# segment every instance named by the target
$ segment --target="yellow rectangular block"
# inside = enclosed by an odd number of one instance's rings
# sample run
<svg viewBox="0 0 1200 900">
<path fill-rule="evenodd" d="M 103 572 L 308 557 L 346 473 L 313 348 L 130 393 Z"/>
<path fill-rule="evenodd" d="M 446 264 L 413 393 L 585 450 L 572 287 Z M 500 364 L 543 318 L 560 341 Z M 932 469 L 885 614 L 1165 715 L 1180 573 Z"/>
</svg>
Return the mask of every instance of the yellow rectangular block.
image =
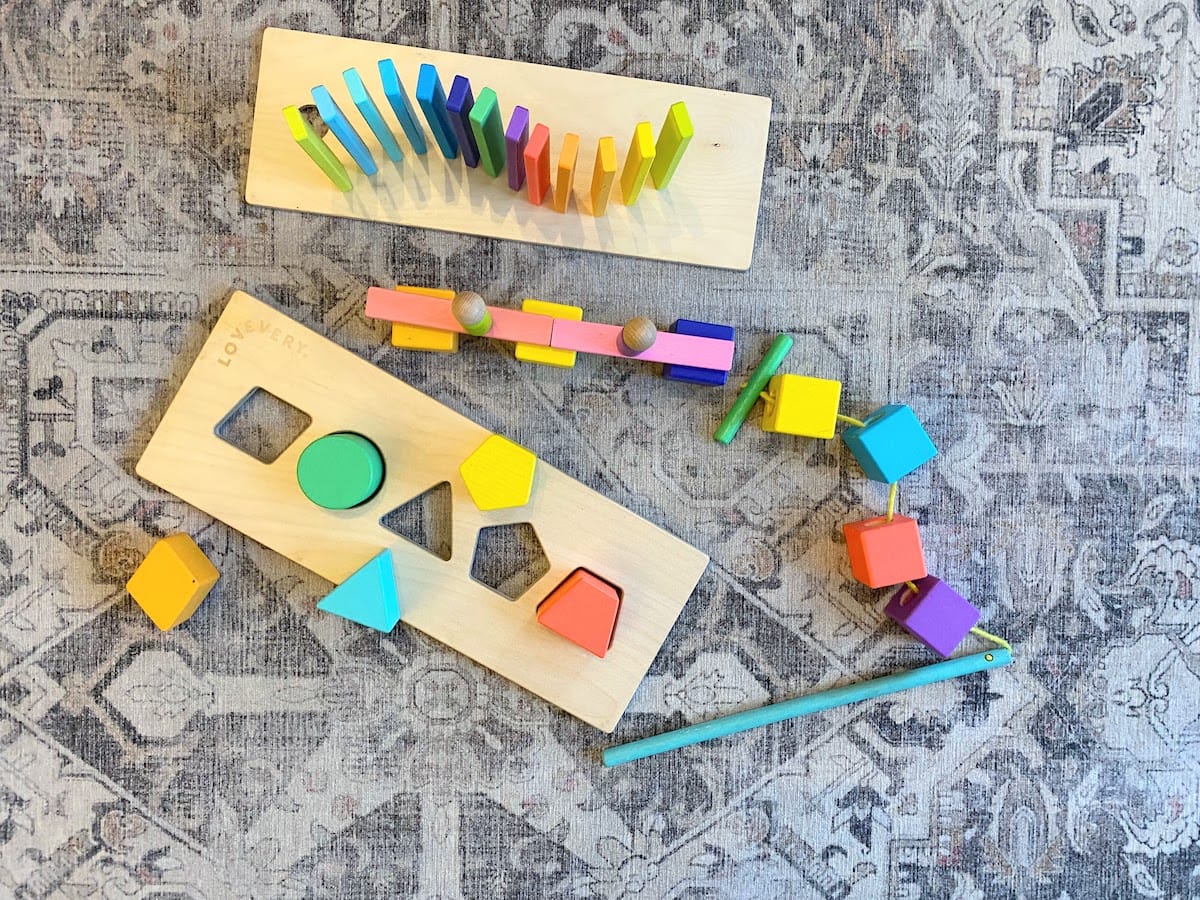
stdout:
<svg viewBox="0 0 1200 900">
<path fill-rule="evenodd" d="M 126 587 L 128 592 L 157 627 L 165 631 L 185 622 L 197 609 L 219 577 L 219 572 L 187 533 L 179 533 L 160 540 L 154 545 L 128 581 Z"/>
<path fill-rule="evenodd" d="M 553 204 L 556 211 L 560 213 L 565 212 L 571 196 L 574 176 L 578 155 L 580 140 L 579 135 L 574 133 L 567 133 L 564 137 L 557 165 L 557 172 L 553 195 Z"/>
<path fill-rule="evenodd" d="M 402 349 L 449 353 L 456 353 L 459 348 L 459 333 L 419 326 L 415 326 L 398 323 L 392 323 L 391 344 Z M 417 293 L 450 301 L 454 298 L 456 292 L 449 290 L 399 285 L 396 290 Z"/>
<path fill-rule="evenodd" d="M 780 374 L 772 377 L 767 388 L 767 396 L 761 424 L 762 429 L 766 431 L 828 439 L 834 436 L 842 386 L 839 381 L 789 374 Z"/>
<path fill-rule="evenodd" d="M 655 189 L 665 189 L 671 180 L 677 167 L 694 135 L 694 129 L 684 102 L 680 101 L 671 105 L 656 145 L 656 156 L 651 168 L 650 177 Z"/>
<path fill-rule="evenodd" d="M 603 216 L 606 211 L 617 169 L 617 159 L 614 139 L 610 136 L 599 139 L 593 172 L 590 193 L 593 216 Z"/>
<path fill-rule="evenodd" d="M 630 149 L 621 174 L 622 193 L 626 206 L 635 204 L 655 158 L 656 153 L 651 122 L 641 122 L 636 126 Z"/>
<path fill-rule="evenodd" d="M 576 361 L 576 351 L 560 349 L 535 344 L 517 343 L 515 347 L 516 358 L 522 361 L 546 365 L 568 368 L 573 367 Z M 583 311 L 581 307 L 527 298 L 522 301 L 522 311 L 562 319 L 582 321 Z"/>
</svg>

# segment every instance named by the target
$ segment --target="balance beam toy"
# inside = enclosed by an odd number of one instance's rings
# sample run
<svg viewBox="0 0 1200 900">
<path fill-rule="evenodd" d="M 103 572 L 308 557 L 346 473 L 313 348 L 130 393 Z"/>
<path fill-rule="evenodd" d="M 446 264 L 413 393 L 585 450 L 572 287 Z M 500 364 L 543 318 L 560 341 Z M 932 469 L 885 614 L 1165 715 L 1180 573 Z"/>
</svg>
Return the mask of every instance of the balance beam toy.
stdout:
<svg viewBox="0 0 1200 900">
<path fill-rule="evenodd" d="M 728 371 L 732 366 L 735 344 L 732 342 L 660 331 L 652 347 L 640 353 L 629 354 L 622 351 L 619 343 L 623 326 L 555 319 L 550 347 L 651 362 L 681 364 L 716 370 Z"/>
<path fill-rule="evenodd" d="M 365 311 L 367 317 L 463 334 L 470 333 L 454 317 L 450 302 L 443 299 L 402 291 L 372 287 L 368 289 Z M 552 326 L 555 320 L 549 317 L 501 307 L 487 306 L 493 322 L 487 337 L 508 341 L 550 346 Z"/>
</svg>

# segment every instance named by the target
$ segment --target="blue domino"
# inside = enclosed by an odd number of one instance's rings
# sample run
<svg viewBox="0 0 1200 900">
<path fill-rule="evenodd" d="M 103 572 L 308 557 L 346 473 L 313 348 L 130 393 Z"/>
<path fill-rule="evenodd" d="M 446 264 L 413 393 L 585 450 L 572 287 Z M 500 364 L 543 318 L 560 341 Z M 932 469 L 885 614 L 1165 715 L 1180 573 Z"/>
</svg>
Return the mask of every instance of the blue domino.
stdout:
<svg viewBox="0 0 1200 900">
<path fill-rule="evenodd" d="M 424 62 L 420 67 L 416 91 L 416 97 L 442 153 L 448 159 L 455 159 L 458 154 L 458 143 L 451 125 L 449 115 L 446 110 L 446 98 L 435 66 Z"/>
<path fill-rule="evenodd" d="M 368 93 L 365 84 L 356 69 L 351 68 L 344 71 L 343 76 L 349 90 L 352 101 L 380 143 L 389 159 L 394 162 L 403 160 L 403 153 L 390 129 L 383 119 L 377 106 Z"/>
<path fill-rule="evenodd" d="M 423 131 L 417 121 L 406 90 L 398 75 L 394 62 L 390 59 L 383 59 L 378 62 L 379 72 L 385 95 L 408 140 L 417 154 L 422 155 L 428 151 Z"/>
<path fill-rule="evenodd" d="M 377 166 L 369 151 L 357 132 L 347 119 L 325 86 L 319 85 L 312 89 L 312 94 L 321 118 L 365 173 L 369 176 L 377 173 Z"/>
<path fill-rule="evenodd" d="M 474 104 L 474 99 L 469 80 L 464 76 L 456 75 L 453 81 L 446 107 L 452 127 L 457 138 L 464 162 L 468 167 L 478 167 L 480 159 L 480 155 L 469 119 L 469 115 Z"/>
<path fill-rule="evenodd" d="M 726 384 L 729 372 L 679 364 L 664 364 L 662 374 L 667 379 L 704 385 L 717 386 Z M 693 320 L 679 319 L 672 326 L 671 330 L 676 333 L 685 335 L 733 341 L 736 333 L 732 327 Z"/>
</svg>

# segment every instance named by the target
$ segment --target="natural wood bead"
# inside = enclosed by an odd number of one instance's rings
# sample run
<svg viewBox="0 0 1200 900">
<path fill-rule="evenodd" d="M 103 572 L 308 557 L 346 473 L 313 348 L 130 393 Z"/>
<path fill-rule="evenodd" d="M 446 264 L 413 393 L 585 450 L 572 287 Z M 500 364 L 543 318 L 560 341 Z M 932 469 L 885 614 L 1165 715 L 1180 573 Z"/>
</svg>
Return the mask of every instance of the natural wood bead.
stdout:
<svg viewBox="0 0 1200 900">
<path fill-rule="evenodd" d="M 454 317 L 469 334 L 477 335 L 484 334 L 491 328 L 491 319 L 486 303 L 479 293 L 472 291 L 457 292 L 452 302 L 451 310 Z"/>
<path fill-rule="evenodd" d="M 624 325 L 621 335 L 621 342 L 624 348 L 634 354 L 643 352 L 653 346 L 657 338 L 657 327 L 648 317 L 640 316 L 630 320 Z"/>
</svg>

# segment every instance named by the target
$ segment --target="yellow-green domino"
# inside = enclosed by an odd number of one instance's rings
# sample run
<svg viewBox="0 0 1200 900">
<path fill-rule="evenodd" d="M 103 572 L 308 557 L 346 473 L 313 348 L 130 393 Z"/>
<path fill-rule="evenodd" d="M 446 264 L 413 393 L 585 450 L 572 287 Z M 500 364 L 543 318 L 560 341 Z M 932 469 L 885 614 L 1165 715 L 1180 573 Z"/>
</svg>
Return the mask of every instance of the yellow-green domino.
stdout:
<svg viewBox="0 0 1200 900">
<path fill-rule="evenodd" d="M 663 189 L 668 186 L 683 155 L 694 135 L 693 127 L 685 103 L 680 101 L 671 105 L 657 142 L 655 149 L 655 157 L 650 170 L 650 177 L 656 189 Z"/>
<path fill-rule="evenodd" d="M 352 185 L 342 164 L 312 127 L 295 105 L 284 107 L 282 112 L 293 137 L 303 150 L 321 169 L 338 189 L 343 192 L 351 190 Z"/>
<path fill-rule="evenodd" d="M 655 148 L 652 127 L 649 122 L 642 122 L 637 125 L 620 179 L 623 199 L 626 205 L 632 205 L 636 203 L 655 156 Z"/>
</svg>

